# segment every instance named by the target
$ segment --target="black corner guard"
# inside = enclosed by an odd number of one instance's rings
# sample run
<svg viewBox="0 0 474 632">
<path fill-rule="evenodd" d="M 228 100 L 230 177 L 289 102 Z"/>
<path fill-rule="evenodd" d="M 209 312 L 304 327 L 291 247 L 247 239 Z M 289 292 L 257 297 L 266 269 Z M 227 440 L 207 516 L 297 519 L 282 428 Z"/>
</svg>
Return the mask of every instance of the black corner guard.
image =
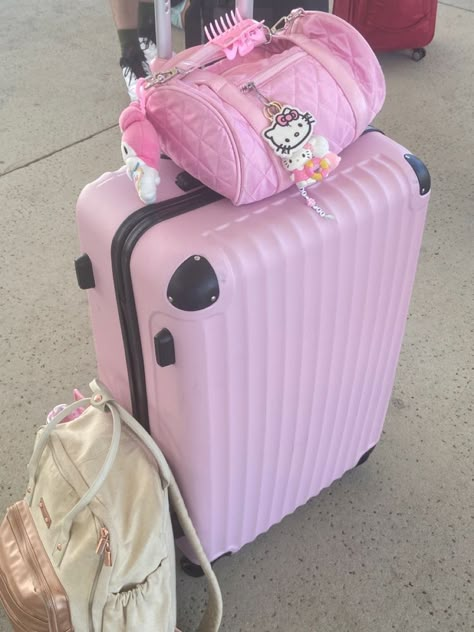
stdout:
<svg viewBox="0 0 474 632">
<path fill-rule="evenodd" d="M 431 189 L 431 177 L 428 169 L 426 166 L 419 158 L 412 154 L 405 154 L 405 158 L 412 168 L 416 175 L 419 183 L 420 191 L 420 196 L 426 195 Z"/>
<path fill-rule="evenodd" d="M 186 260 L 177 268 L 170 281 L 167 290 L 168 301 L 176 308 L 185 311 L 198 311 L 209 307 L 217 301 L 219 297 L 219 285 L 217 275 L 208 260 L 199 255 L 193 255 Z"/>
<path fill-rule="evenodd" d="M 77 281 L 80 289 L 85 290 L 95 288 L 95 281 L 91 259 L 87 254 L 84 254 L 75 259 L 75 266 Z"/>
</svg>

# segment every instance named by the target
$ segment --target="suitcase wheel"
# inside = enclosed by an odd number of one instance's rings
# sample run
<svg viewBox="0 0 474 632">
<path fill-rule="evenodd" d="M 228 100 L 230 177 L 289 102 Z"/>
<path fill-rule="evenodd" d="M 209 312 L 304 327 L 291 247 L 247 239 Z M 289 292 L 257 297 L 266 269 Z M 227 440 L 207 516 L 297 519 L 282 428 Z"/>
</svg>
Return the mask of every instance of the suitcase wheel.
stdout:
<svg viewBox="0 0 474 632">
<path fill-rule="evenodd" d="M 426 55 L 426 49 L 424 48 L 415 48 L 417 49 L 413 49 L 412 55 L 412 59 L 417 62 L 424 58 Z"/>
<path fill-rule="evenodd" d="M 180 561 L 181 568 L 185 574 L 189 576 L 194 578 L 198 578 L 204 576 L 204 573 L 201 566 L 192 562 L 187 558 L 183 556 Z"/>
<path fill-rule="evenodd" d="M 186 557 L 182 556 L 180 563 L 181 568 L 185 574 L 191 577 L 198 578 L 205 576 L 201 566 L 192 562 Z M 230 551 L 229 553 L 224 554 L 212 562 L 210 563 L 212 567 L 218 560 L 231 555 Z"/>
<path fill-rule="evenodd" d="M 362 455 L 357 464 L 356 467 L 358 467 L 366 462 L 369 458 L 376 446 L 374 446 L 367 451 L 367 452 Z"/>
</svg>

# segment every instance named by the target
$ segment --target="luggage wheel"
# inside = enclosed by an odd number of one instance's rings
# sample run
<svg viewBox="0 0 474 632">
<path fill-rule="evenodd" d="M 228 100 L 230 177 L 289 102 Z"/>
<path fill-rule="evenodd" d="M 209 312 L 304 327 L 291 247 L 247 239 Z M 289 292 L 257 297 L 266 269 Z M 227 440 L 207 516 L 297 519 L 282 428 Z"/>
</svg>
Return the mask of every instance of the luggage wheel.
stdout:
<svg viewBox="0 0 474 632">
<path fill-rule="evenodd" d="M 362 455 L 357 464 L 356 467 L 358 467 L 366 462 L 369 458 L 376 446 L 374 446 L 371 448 L 366 452 Z"/>
<path fill-rule="evenodd" d="M 180 561 L 181 568 L 185 574 L 191 577 L 198 578 L 204 576 L 204 573 L 201 566 L 192 562 L 187 558 L 183 556 Z"/>
<path fill-rule="evenodd" d="M 191 577 L 195 578 L 199 578 L 205 576 L 201 566 L 190 561 L 186 556 L 182 556 L 180 562 L 181 568 L 185 574 Z M 231 553 L 226 553 L 215 560 L 211 564 L 212 567 L 220 559 L 231 555 Z"/>
<path fill-rule="evenodd" d="M 424 48 L 414 48 L 412 52 L 412 59 L 417 62 L 418 62 L 426 56 L 426 49 Z"/>
</svg>

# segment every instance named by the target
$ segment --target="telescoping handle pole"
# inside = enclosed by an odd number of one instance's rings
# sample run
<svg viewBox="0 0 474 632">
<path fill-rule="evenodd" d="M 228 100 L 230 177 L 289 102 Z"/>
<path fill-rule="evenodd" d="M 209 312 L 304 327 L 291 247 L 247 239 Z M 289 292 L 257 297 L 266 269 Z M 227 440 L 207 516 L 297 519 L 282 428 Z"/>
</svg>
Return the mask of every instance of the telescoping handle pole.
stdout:
<svg viewBox="0 0 474 632">
<path fill-rule="evenodd" d="M 155 10 L 156 36 L 157 40 L 158 56 L 163 59 L 170 59 L 172 56 L 172 41 L 171 18 L 171 0 L 154 0 Z M 247 18 L 253 17 L 254 4 L 254 0 L 236 0 L 236 5 L 242 17 Z"/>
<path fill-rule="evenodd" d="M 170 59 L 172 55 L 172 42 L 171 19 L 171 0 L 154 0 L 155 10 L 155 20 L 158 55 L 161 59 Z"/>
</svg>

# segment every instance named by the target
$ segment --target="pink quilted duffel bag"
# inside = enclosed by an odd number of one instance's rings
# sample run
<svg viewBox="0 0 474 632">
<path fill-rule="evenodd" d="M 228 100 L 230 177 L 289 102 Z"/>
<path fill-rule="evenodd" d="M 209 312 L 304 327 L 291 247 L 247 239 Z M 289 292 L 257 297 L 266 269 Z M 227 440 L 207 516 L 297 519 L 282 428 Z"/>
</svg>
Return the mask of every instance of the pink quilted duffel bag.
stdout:
<svg viewBox="0 0 474 632">
<path fill-rule="evenodd" d="M 122 152 L 131 177 L 135 179 L 142 201 L 155 202 L 156 185 L 159 181 L 158 166 L 150 130 L 156 131 L 160 149 L 182 168 L 206 185 L 239 205 L 261 200 L 286 189 L 303 178 L 303 167 L 297 172 L 291 172 L 292 163 L 310 164 L 304 160 L 316 154 L 322 142 L 328 156 L 334 156 L 358 137 L 381 109 L 385 95 L 385 83 L 381 68 L 369 45 L 354 28 L 334 15 L 297 9 L 285 20 L 283 29 L 265 29 L 265 43 L 254 43 L 237 53 L 223 55 L 216 26 L 213 40 L 205 45 L 186 50 L 169 60 L 156 59 L 153 66 L 154 77 L 140 87 L 140 100 L 125 110 L 120 121 L 123 134 Z M 132 125 L 145 115 L 147 128 L 141 130 L 141 142 Z M 304 145 L 294 139 L 301 133 L 311 136 Z M 152 173 L 151 179 L 140 181 L 149 166 Z M 301 153 L 295 153 L 298 142 Z"/>
</svg>

